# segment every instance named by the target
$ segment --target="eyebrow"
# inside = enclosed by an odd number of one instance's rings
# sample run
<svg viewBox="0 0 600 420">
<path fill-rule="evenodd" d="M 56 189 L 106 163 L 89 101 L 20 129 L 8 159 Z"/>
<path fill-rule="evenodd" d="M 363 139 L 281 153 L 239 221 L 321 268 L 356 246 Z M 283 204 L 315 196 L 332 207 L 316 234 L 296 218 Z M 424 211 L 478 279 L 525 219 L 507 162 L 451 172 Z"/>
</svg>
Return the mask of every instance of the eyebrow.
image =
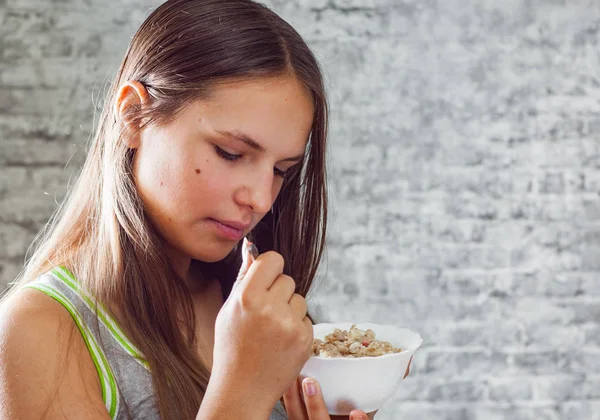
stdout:
<svg viewBox="0 0 600 420">
<path fill-rule="evenodd" d="M 248 135 L 244 133 L 237 130 L 230 131 L 224 130 L 216 130 L 216 132 L 224 136 L 234 140 L 243 142 L 252 148 L 261 152 L 265 151 L 264 147 L 259 144 L 258 142 Z M 299 162 L 305 158 L 305 154 L 301 154 L 296 156 L 283 159 L 282 162 Z"/>
</svg>

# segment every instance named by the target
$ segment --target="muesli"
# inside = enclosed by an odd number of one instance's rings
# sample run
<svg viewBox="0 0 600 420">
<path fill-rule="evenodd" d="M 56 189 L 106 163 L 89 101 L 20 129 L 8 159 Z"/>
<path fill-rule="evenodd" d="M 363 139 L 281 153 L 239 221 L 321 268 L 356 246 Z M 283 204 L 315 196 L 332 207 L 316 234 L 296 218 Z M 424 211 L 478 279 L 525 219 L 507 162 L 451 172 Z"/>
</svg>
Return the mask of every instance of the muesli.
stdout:
<svg viewBox="0 0 600 420">
<path fill-rule="evenodd" d="M 388 342 L 376 340 L 374 331 L 370 329 L 364 330 L 358 329 L 354 323 L 348 331 L 335 328 L 333 333 L 329 334 L 325 337 L 325 341 L 318 339 L 313 339 L 312 352 L 312 356 L 333 357 L 350 357 L 354 358 L 363 357 L 373 357 L 393 353 L 398 353 L 403 350 L 396 347 Z"/>
</svg>

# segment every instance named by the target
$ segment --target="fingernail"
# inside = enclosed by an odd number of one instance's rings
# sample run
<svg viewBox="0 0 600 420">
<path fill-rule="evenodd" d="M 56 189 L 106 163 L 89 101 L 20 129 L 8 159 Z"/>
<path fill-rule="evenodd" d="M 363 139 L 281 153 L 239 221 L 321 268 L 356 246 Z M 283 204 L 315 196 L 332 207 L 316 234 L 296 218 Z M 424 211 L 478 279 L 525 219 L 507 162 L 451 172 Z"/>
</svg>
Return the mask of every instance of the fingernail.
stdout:
<svg viewBox="0 0 600 420">
<path fill-rule="evenodd" d="M 303 382 L 304 391 L 306 395 L 311 396 L 312 396 L 316 395 L 317 391 L 317 386 L 315 382 L 311 380 L 307 379 L 306 378 Z"/>
</svg>

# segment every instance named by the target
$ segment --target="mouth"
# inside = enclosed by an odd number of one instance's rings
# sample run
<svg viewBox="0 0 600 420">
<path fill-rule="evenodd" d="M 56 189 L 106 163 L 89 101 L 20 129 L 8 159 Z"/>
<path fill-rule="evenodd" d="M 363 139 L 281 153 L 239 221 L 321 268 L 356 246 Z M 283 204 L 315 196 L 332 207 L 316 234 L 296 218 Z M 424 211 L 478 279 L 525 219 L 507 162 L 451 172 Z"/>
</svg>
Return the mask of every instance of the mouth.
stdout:
<svg viewBox="0 0 600 420">
<path fill-rule="evenodd" d="M 245 235 L 245 233 L 250 226 L 250 224 L 240 222 L 232 221 L 221 221 L 216 219 L 208 219 L 215 227 L 218 233 L 222 236 L 226 238 L 231 240 L 238 241 L 242 239 Z"/>
<path fill-rule="evenodd" d="M 212 219 L 219 223 L 237 230 L 244 231 L 245 231 L 252 225 L 249 223 L 234 221 L 220 220 L 216 219 Z"/>
</svg>

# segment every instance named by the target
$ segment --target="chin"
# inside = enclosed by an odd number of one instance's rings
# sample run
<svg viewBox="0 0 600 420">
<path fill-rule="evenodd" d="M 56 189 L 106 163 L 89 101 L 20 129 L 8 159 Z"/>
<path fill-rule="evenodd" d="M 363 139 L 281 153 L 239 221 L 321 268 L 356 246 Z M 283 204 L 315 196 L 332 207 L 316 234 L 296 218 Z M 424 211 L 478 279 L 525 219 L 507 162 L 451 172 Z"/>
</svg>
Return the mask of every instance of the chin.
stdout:
<svg viewBox="0 0 600 420">
<path fill-rule="evenodd" d="M 221 249 L 217 249 L 211 250 L 214 252 L 199 252 L 194 255 L 193 258 L 200 261 L 208 263 L 213 263 L 221 261 L 227 257 L 231 252 L 234 248 L 233 246 L 226 248 Z"/>
<path fill-rule="evenodd" d="M 208 257 L 204 255 L 200 255 L 193 258 L 195 259 L 202 262 L 209 263 L 215 263 L 223 260 L 227 255 L 222 256 L 218 257 L 214 257 L 212 256 Z"/>
</svg>

